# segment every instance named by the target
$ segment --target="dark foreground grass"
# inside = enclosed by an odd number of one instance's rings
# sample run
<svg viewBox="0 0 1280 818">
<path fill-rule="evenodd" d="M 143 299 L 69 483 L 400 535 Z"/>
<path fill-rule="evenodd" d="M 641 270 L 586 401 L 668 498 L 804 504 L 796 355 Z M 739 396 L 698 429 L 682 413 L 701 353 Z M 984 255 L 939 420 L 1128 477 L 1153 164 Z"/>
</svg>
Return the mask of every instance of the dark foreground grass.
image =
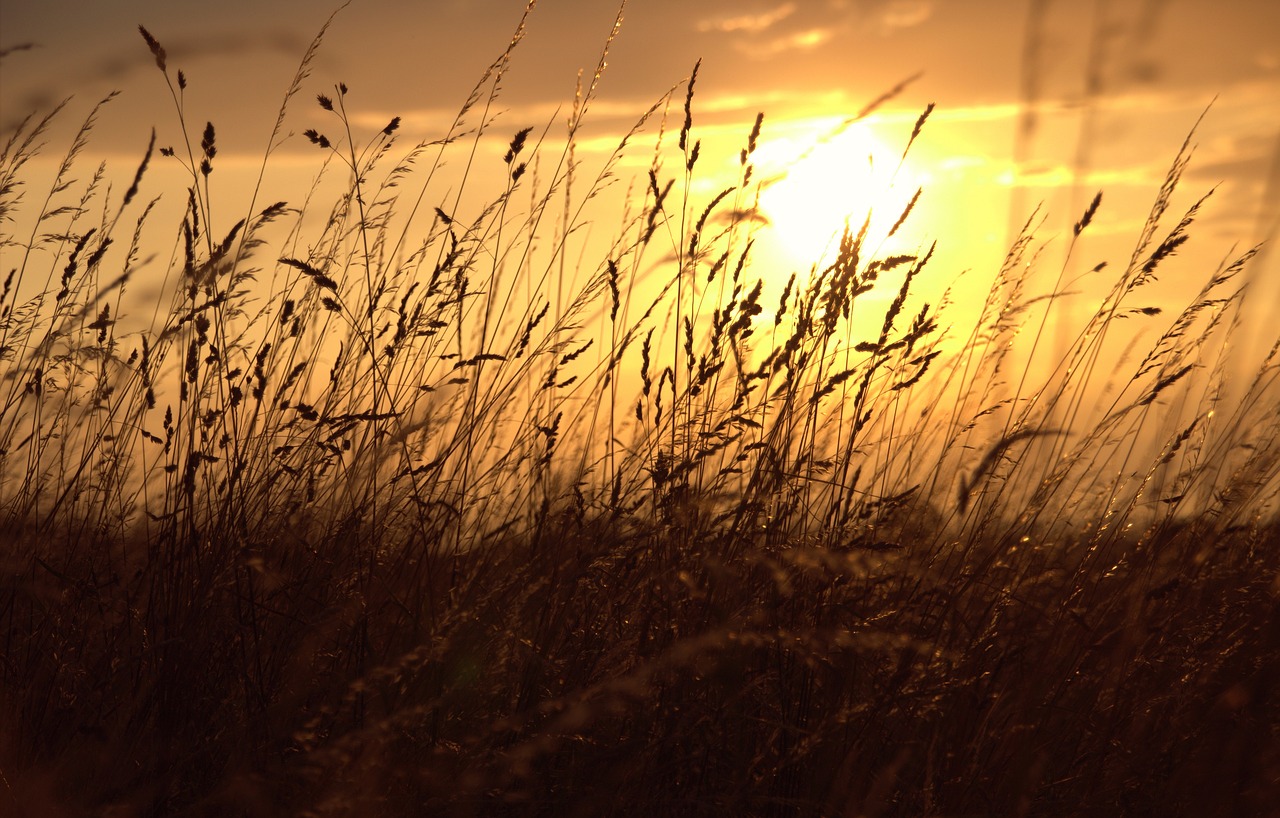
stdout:
<svg viewBox="0 0 1280 818">
<path fill-rule="evenodd" d="M 594 179 L 574 157 L 574 137 L 593 100 L 605 61 L 579 92 L 563 150 L 550 129 L 520 129 L 495 152 L 488 132 L 510 48 L 482 78 L 445 139 L 401 148 L 396 119 L 372 135 L 354 132 L 343 85 L 317 99 L 331 126 L 306 132 L 329 173 L 349 180 L 330 204 L 248 201 L 241 219 L 209 216 L 219 140 L 213 124 L 158 152 L 191 172 L 167 294 L 153 326 L 120 312 L 151 228 L 144 159 L 131 189 L 116 202 L 99 178 L 72 182 L 98 108 L 78 135 L 46 200 L 22 184 L 51 119 L 24 122 L 0 154 L 0 216 L 38 213 L 29 236 L 5 234 L 0 349 L 0 805 L 11 815 L 1265 815 L 1280 799 L 1276 685 L 1280 680 L 1277 367 L 1274 351 L 1241 387 L 1234 345 L 1245 255 L 1217 270 L 1187 308 L 1171 319 L 1136 299 L 1188 236 L 1200 204 L 1166 226 L 1190 142 L 1180 150 L 1135 247 L 1057 368 L 1023 373 L 1016 358 L 1041 337 L 1045 296 L 1024 272 L 1036 253 L 1031 223 L 1013 247 L 969 333 L 947 328 L 946 311 L 915 297 L 933 251 L 886 257 L 855 223 L 834 256 L 778 290 L 752 261 L 755 129 L 744 141 L 739 182 L 707 201 L 689 193 L 700 171 L 693 79 L 649 110 Z M 504 164 L 505 184 L 470 206 L 438 180 L 446 158 Z M 617 214 L 597 214 L 623 151 L 653 132 L 653 166 Z M 623 225 L 605 255 L 585 256 L 575 238 L 586 223 Z M 143 31 L 185 124 L 184 77 Z M 272 150 L 307 78 L 316 39 L 282 105 Z M 1115 363 L 1135 323 L 1155 329 L 1156 342 Z M 910 206 L 890 232 L 910 229 Z M 1074 231 L 1088 231 L 1097 199 Z"/>
</svg>

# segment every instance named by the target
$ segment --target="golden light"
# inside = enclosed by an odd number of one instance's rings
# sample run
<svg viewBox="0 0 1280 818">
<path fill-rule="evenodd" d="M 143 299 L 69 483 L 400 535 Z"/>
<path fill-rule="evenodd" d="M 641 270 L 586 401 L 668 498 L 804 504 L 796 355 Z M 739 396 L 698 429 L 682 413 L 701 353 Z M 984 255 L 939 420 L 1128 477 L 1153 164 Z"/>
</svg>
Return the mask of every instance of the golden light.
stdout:
<svg viewBox="0 0 1280 818">
<path fill-rule="evenodd" d="M 869 248 L 884 251 L 894 249 L 882 241 L 916 191 L 918 183 L 907 162 L 902 161 L 902 148 L 894 150 L 879 139 L 865 123 L 857 122 L 844 126 L 836 119 L 797 123 L 797 136 L 781 138 L 762 146 L 755 157 L 765 179 L 760 198 L 761 210 L 770 223 L 770 233 L 780 255 L 800 270 L 832 260 L 847 222 L 856 234 L 870 213 L 871 219 L 867 238 Z"/>
</svg>

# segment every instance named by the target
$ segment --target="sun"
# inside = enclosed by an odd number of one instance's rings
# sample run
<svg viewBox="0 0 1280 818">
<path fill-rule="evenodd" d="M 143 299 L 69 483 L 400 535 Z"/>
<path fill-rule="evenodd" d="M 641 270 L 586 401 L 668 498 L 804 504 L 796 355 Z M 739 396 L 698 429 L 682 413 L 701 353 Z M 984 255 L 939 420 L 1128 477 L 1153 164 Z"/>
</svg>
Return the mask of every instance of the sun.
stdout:
<svg viewBox="0 0 1280 818">
<path fill-rule="evenodd" d="M 780 255 L 796 267 L 820 266 L 833 260 L 846 224 L 856 233 L 870 215 L 868 241 L 882 252 L 893 249 L 882 241 L 917 189 L 916 181 L 899 148 L 896 152 L 880 140 L 865 123 L 824 120 L 796 125 L 796 135 L 776 140 L 763 147 L 756 158 L 765 174 L 759 206 L 770 224 L 769 231 Z"/>
</svg>

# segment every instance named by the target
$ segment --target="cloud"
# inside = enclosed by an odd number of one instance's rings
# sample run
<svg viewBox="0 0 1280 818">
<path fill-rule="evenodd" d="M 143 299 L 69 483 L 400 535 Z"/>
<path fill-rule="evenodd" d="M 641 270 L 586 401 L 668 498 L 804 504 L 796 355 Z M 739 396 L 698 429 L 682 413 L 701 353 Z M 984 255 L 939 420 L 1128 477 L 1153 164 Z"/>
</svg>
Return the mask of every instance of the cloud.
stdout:
<svg viewBox="0 0 1280 818">
<path fill-rule="evenodd" d="M 933 15 L 933 3 L 929 0 L 891 0 L 881 12 L 879 21 L 885 33 L 918 26 L 924 23 Z"/>
<path fill-rule="evenodd" d="M 458 106 L 435 106 L 404 109 L 377 109 L 350 113 L 352 124 L 367 130 L 380 130 L 392 116 L 400 116 L 402 132 L 442 136 L 455 122 L 459 113 Z M 501 132 L 531 125 L 540 133 L 544 127 L 549 127 L 551 132 L 563 132 L 572 110 L 572 103 L 552 100 L 512 104 L 504 107 L 486 130 Z M 637 122 L 655 103 L 651 98 L 614 98 L 600 97 L 592 100 L 586 114 L 586 121 L 593 124 L 604 122 L 621 123 L 624 129 Z M 478 124 L 481 115 L 473 110 L 463 117 L 461 131 L 468 131 Z M 699 104 L 699 110 L 707 110 L 707 106 Z"/>
<path fill-rule="evenodd" d="M 1193 161 L 1188 168 L 1187 175 L 1194 180 L 1212 183 L 1232 181 L 1262 188 L 1274 166 L 1280 168 L 1280 140 L 1271 134 L 1247 133 L 1228 137 L 1200 147 L 1200 154 L 1197 161 Z"/>
<path fill-rule="evenodd" d="M 761 57 L 768 57 L 790 51 L 807 51 L 817 48 L 833 39 L 835 32 L 833 28 L 809 28 L 774 38 L 766 42 L 749 45 L 739 45 L 740 49 L 751 55 Z"/>
<path fill-rule="evenodd" d="M 819 24 L 806 26 L 806 18 L 813 15 L 804 13 L 796 14 L 799 8 L 795 2 L 787 2 L 763 12 L 705 18 L 696 24 L 698 32 L 718 32 L 746 36 L 735 42 L 733 47 L 740 53 L 757 59 L 772 57 L 785 52 L 813 50 L 830 41 L 836 33 L 830 18 L 823 18 Z"/>
<path fill-rule="evenodd" d="M 830 43 L 843 33 L 861 30 L 884 36 L 925 24 L 934 14 L 935 0 L 873 0 L 869 3 L 853 4 L 839 0 L 828 0 L 820 13 L 817 8 L 788 2 L 761 13 L 705 18 L 696 24 L 697 31 L 730 33 L 747 36 L 733 45 L 741 54 L 756 58 L 768 58 L 791 52 L 812 51 Z"/>
<path fill-rule="evenodd" d="M 696 24 L 696 31 L 707 32 L 715 31 L 727 33 L 740 32 L 757 33 L 768 29 L 793 14 L 796 9 L 795 3 L 787 2 L 768 11 L 758 14 L 751 14 L 703 19 Z"/>
</svg>

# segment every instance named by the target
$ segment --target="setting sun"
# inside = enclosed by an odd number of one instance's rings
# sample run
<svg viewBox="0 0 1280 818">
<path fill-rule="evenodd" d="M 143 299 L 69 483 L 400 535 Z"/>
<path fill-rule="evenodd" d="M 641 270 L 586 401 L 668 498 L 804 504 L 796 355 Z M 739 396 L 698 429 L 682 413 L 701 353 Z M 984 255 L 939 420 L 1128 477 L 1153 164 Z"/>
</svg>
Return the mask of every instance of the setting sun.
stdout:
<svg viewBox="0 0 1280 818">
<path fill-rule="evenodd" d="M 869 239 L 878 243 L 901 214 L 917 186 L 908 161 L 903 161 L 901 147 L 895 150 L 879 139 L 864 122 L 844 123 L 821 120 L 806 125 L 803 133 L 762 146 L 758 158 L 766 174 L 759 200 L 781 254 L 794 265 L 811 266 L 829 258 L 836 249 L 846 223 L 856 232 L 871 213 Z"/>
</svg>

